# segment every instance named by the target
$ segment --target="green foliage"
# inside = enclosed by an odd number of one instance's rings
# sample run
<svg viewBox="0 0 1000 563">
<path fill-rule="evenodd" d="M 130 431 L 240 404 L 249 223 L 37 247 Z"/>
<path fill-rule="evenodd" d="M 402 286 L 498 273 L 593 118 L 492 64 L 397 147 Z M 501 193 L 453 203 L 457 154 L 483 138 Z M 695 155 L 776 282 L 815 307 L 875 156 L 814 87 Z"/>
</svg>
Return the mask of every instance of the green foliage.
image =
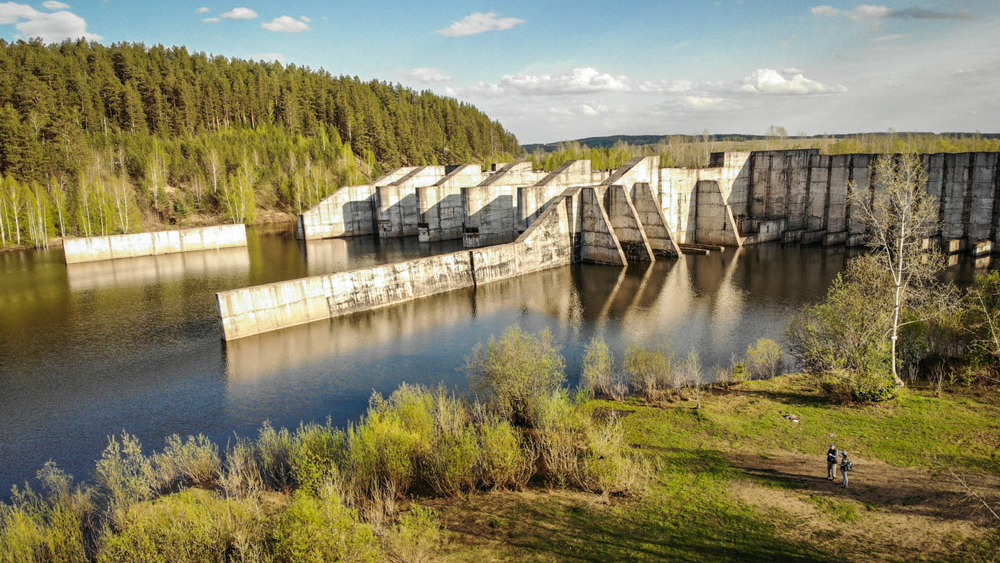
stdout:
<svg viewBox="0 0 1000 563">
<path fill-rule="evenodd" d="M 84 536 L 87 525 L 86 519 L 92 507 L 90 501 L 90 491 L 82 488 L 71 489 L 71 478 L 61 471 L 50 461 L 39 473 L 39 477 L 48 491 L 47 498 L 34 493 L 30 488 L 23 491 L 13 489 L 11 504 L 0 504 L 0 563 L 83 563 L 87 561 Z"/>
<path fill-rule="evenodd" d="M 174 434 L 167 438 L 164 450 L 151 456 L 152 488 L 161 491 L 168 490 L 180 484 L 188 486 L 209 486 L 218 479 L 221 469 L 221 463 L 218 446 L 213 443 L 204 435 L 188 436 L 187 441 L 183 441 L 179 435 Z"/>
<path fill-rule="evenodd" d="M 367 412 L 360 423 L 349 425 L 347 431 L 347 456 L 343 473 L 347 486 L 355 501 L 360 503 L 384 494 L 393 496 L 406 494 L 417 475 L 417 462 L 429 450 L 435 426 L 433 396 L 422 387 L 403 384 L 387 400 L 377 393 L 373 394 Z"/>
<path fill-rule="evenodd" d="M 301 490 L 295 492 L 291 503 L 280 516 L 271 535 L 276 561 L 283 563 L 323 563 L 338 561 L 347 563 L 362 562 L 376 562 L 382 560 L 382 554 L 376 537 L 371 527 L 360 522 L 356 511 L 346 507 L 335 487 L 323 486 L 315 497 Z"/>
<path fill-rule="evenodd" d="M 994 271 L 976 277 L 974 284 L 965 295 L 962 302 L 962 323 L 968 333 L 969 345 L 975 360 L 997 369 L 1000 365 L 1000 272 Z"/>
<path fill-rule="evenodd" d="M 602 338 L 596 337 L 587 345 L 581 375 L 581 387 L 594 394 L 609 397 L 621 398 L 622 393 L 615 379 L 613 358 L 609 348 Z"/>
<path fill-rule="evenodd" d="M 478 479 L 484 486 L 496 489 L 510 488 L 515 489 L 523 488 L 533 474 L 536 455 L 534 448 L 526 441 L 521 432 L 508 421 L 498 416 L 486 414 L 477 426 L 479 442 Z"/>
<path fill-rule="evenodd" d="M 238 438 L 232 447 L 227 447 L 223 474 L 220 483 L 228 496 L 235 497 L 253 496 L 263 489 L 264 481 L 257 460 L 256 450 L 252 441 L 245 438 Z"/>
<path fill-rule="evenodd" d="M 435 395 L 433 409 L 435 424 L 430 446 L 422 457 L 423 476 L 438 494 L 453 496 L 475 488 L 477 477 L 477 466 L 479 458 L 479 446 L 476 428 L 471 424 L 467 406 L 441 387 Z"/>
<path fill-rule="evenodd" d="M 624 370 L 631 387 L 649 399 L 655 398 L 658 390 L 674 387 L 681 387 L 682 383 L 679 379 L 680 371 L 675 368 L 676 354 L 669 348 L 647 348 L 632 344 L 627 349 L 624 364 Z"/>
<path fill-rule="evenodd" d="M 478 345 L 466 362 L 465 370 L 471 377 L 473 386 L 486 395 L 497 412 L 519 424 L 534 425 L 533 414 L 539 401 L 545 399 L 565 382 L 564 360 L 553 344 L 551 332 L 545 329 L 536 336 L 525 333 L 516 325 L 507 329 L 499 340 L 491 337 L 487 346 Z"/>
<path fill-rule="evenodd" d="M 400 517 L 398 522 L 384 533 L 384 543 L 388 560 L 398 563 L 429 563 L 438 559 L 438 555 L 444 542 L 444 531 L 438 514 L 432 509 L 414 504 L 407 513 Z"/>
<path fill-rule="evenodd" d="M 255 502 L 251 500 L 222 499 L 207 490 L 189 489 L 178 493 L 168 495 L 151 502 L 130 506 L 122 515 L 116 527 L 103 537 L 96 557 L 97 563 L 226 563 L 233 560 L 237 561 L 263 552 L 266 522 Z"/>
<path fill-rule="evenodd" d="M 246 61 L 189 52 L 185 48 L 119 43 L 109 46 L 83 41 L 49 45 L 36 41 L 0 42 L 0 149 L 0 175 L 9 175 L 19 183 L 16 196 L 0 192 L 0 244 L 43 244 L 52 233 L 90 235 L 138 231 L 140 222 L 175 223 L 194 213 L 226 214 L 234 221 L 252 221 L 255 206 L 298 213 L 342 185 L 353 185 L 381 170 L 402 165 L 455 164 L 505 158 L 522 153 L 515 137 L 472 105 L 380 81 L 367 81 L 291 65 Z M 249 158 L 251 183 L 229 180 Z"/>
<path fill-rule="evenodd" d="M 605 498 L 612 494 L 622 494 L 637 493 L 647 485 L 652 475 L 649 465 L 632 452 L 625 438 L 624 429 L 617 417 L 613 416 L 606 422 L 600 423 L 588 418 L 583 426 L 584 447 L 578 455 L 577 466 L 573 474 L 573 482 L 585 490 L 599 493 Z"/>
<path fill-rule="evenodd" d="M 313 423 L 300 425 L 294 436 L 290 456 L 290 467 L 293 480 L 298 487 L 310 491 L 316 491 L 322 485 L 339 480 L 339 467 L 346 454 L 346 435 L 343 431 L 332 428 L 329 418 L 324 426 Z"/>
<path fill-rule="evenodd" d="M 781 369 L 784 353 L 780 345 L 776 341 L 765 338 L 759 338 L 754 345 L 748 346 L 746 354 L 746 366 L 751 377 L 758 379 L 769 379 L 779 375 Z"/>
<path fill-rule="evenodd" d="M 264 421 L 257 438 L 256 444 L 257 462 L 264 484 L 272 488 L 280 490 L 289 488 L 293 482 L 291 461 L 292 457 L 293 441 L 291 433 L 285 428 L 275 429 L 269 421 Z"/>
<path fill-rule="evenodd" d="M 111 436 L 109 442 L 96 466 L 96 475 L 98 490 L 112 514 L 118 515 L 134 504 L 152 498 L 154 492 L 150 480 L 152 469 L 150 462 L 142 453 L 141 444 L 135 436 L 123 432 L 121 437 Z"/>
</svg>

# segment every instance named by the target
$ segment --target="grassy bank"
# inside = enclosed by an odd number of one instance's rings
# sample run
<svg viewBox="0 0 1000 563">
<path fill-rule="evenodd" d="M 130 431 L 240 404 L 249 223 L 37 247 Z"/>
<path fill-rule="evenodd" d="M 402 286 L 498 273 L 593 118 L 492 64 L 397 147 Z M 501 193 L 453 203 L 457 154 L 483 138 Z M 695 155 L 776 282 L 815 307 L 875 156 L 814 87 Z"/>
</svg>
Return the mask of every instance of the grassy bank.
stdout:
<svg viewBox="0 0 1000 563">
<path fill-rule="evenodd" d="M 964 499 L 966 494 L 947 472 L 950 467 L 994 501 L 1000 496 L 1000 410 L 997 393 L 962 390 L 939 398 L 924 390 L 905 390 L 895 403 L 857 407 L 831 405 L 823 400 L 808 376 L 796 375 L 744 383 L 705 394 L 700 410 L 686 400 L 661 405 L 592 401 L 585 407 L 595 413 L 612 409 L 625 412 L 622 422 L 632 446 L 656 461 L 656 476 L 646 496 L 639 500 L 599 503 L 589 496 L 567 491 L 504 493 L 436 503 L 451 534 L 445 554 L 452 561 L 610 561 L 614 560 L 741 561 L 927 560 L 992 561 L 998 544 L 989 537 L 997 523 Z M 847 492 L 825 480 L 824 452 L 830 441 L 851 452 L 857 466 Z"/>
<path fill-rule="evenodd" d="M 412 388 L 379 404 L 362 422 L 343 433 L 323 426 L 307 426 L 295 433 L 265 426 L 255 442 L 241 441 L 220 460 L 217 449 L 203 440 L 175 441 L 154 456 L 144 456 L 124 439 L 96 465 L 99 484 L 94 490 L 77 490 L 58 472 L 43 475 L 48 495 L 0 509 L 0 561 L 324 561 L 334 554 L 346 561 L 614 561 L 618 560 L 679 561 L 893 561 L 992 561 L 996 553 L 995 520 L 972 504 L 951 471 L 993 502 L 1000 496 L 998 392 L 961 388 L 939 397 L 920 389 L 905 389 L 892 404 L 842 407 L 825 402 L 809 376 L 795 375 L 705 390 L 697 407 L 694 391 L 651 402 L 632 397 L 624 401 L 585 400 L 572 407 L 577 420 L 597 421 L 584 434 L 612 420 L 631 453 L 618 460 L 642 459 L 652 471 L 641 496 L 621 487 L 601 496 L 571 471 L 558 480 L 550 469 L 534 470 L 530 480 L 515 460 L 503 486 L 495 486 L 506 454 L 517 456 L 503 441 L 517 440 L 507 423 L 488 417 L 477 423 L 473 406 L 463 427 L 461 409 L 445 395 L 422 395 Z M 851 452 L 856 465 L 848 491 L 825 480 L 824 453 L 830 441 Z M 405 495 L 383 490 L 379 484 L 392 475 L 410 482 Z M 390 455 L 402 445 L 413 454 L 413 465 Z M 608 447 L 588 437 L 585 452 Z M 528 435 L 550 432 L 543 419 Z M 453 463 L 467 458 L 468 476 Z"/>
</svg>

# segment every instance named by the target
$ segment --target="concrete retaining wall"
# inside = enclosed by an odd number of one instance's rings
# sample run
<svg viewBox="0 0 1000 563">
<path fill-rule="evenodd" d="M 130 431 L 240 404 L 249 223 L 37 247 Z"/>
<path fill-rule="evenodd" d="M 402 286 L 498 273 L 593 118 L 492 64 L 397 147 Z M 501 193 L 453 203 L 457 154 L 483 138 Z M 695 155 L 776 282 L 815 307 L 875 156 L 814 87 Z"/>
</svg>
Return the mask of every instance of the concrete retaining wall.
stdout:
<svg viewBox="0 0 1000 563">
<path fill-rule="evenodd" d="M 444 166 L 425 166 L 415 168 L 405 175 L 388 184 L 376 184 L 374 199 L 374 214 L 378 227 L 379 238 L 389 238 L 418 235 L 418 225 L 420 221 L 420 212 L 417 200 L 416 190 L 421 187 L 433 185 L 445 176 L 446 170 Z"/>
<path fill-rule="evenodd" d="M 453 168 L 446 176 L 430 186 L 416 188 L 416 196 L 419 215 L 418 230 L 419 241 L 424 242 L 458 239 L 462 237 L 464 219 L 461 194 L 461 188 L 480 184 L 483 180 L 483 171 L 479 165 L 464 165 Z"/>
<path fill-rule="evenodd" d="M 372 184 L 342 187 L 299 216 L 296 235 L 299 240 L 309 240 L 347 236 L 373 235 L 376 231 L 373 212 L 375 185 L 392 183 L 414 171 L 417 167 L 401 167 L 392 170 L 375 180 Z"/>
<path fill-rule="evenodd" d="M 67 264 L 123 258 L 158 255 L 182 252 L 247 246 L 245 225 L 234 224 L 169 231 L 152 232 L 94 237 L 64 239 L 65 260 Z"/>
</svg>

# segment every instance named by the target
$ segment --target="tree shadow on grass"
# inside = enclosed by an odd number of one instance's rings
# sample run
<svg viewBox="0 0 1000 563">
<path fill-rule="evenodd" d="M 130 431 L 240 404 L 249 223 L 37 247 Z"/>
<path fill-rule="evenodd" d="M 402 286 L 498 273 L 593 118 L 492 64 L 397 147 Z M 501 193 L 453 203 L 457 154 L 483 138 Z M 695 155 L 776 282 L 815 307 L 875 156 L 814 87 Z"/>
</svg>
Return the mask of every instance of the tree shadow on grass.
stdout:
<svg viewBox="0 0 1000 563">
<path fill-rule="evenodd" d="M 729 392 L 733 395 L 755 397 L 771 400 L 775 402 L 793 406 L 807 406 L 816 407 L 829 406 L 829 400 L 821 396 L 804 392 L 797 392 L 788 390 L 746 389 L 736 389 Z"/>
</svg>

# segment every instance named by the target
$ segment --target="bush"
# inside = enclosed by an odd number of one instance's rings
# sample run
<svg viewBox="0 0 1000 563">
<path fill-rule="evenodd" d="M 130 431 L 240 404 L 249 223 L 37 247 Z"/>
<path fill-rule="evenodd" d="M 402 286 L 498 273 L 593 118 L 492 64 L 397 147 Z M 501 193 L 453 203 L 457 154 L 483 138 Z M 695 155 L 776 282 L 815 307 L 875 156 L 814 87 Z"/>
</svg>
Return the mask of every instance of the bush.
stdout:
<svg viewBox="0 0 1000 563">
<path fill-rule="evenodd" d="M 843 370 L 830 372 L 821 382 L 821 388 L 831 401 L 837 403 L 860 402 L 878 402 L 892 399 L 895 395 L 897 387 L 890 373 L 874 374 L 868 372 L 850 373 Z"/>
<path fill-rule="evenodd" d="M 316 497 L 302 491 L 296 491 L 290 504 L 278 519 L 271 536 L 276 561 L 290 563 L 324 563 L 328 561 L 359 562 L 366 561 L 371 562 L 383 560 L 377 539 L 371 527 L 358 521 L 357 512 L 345 506 L 335 487 L 327 485 L 321 487 Z"/>
<path fill-rule="evenodd" d="M 783 351 L 781 347 L 776 341 L 765 338 L 760 338 L 755 344 L 748 346 L 746 356 L 746 366 L 751 377 L 757 379 L 771 379 L 778 375 L 781 369 L 783 358 Z"/>
<path fill-rule="evenodd" d="M 257 495 L 263 488 L 263 479 L 257 461 L 256 449 L 250 440 L 239 438 L 232 448 L 227 448 L 223 475 L 220 482 L 227 496 L 242 497 Z"/>
<path fill-rule="evenodd" d="M 552 392 L 545 400 L 539 402 L 536 418 L 535 438 L 546 475 L 551 483 L 562 486 L 571 481 L 577 468 L 577 456 L 581 433 L 580 428 L 584 421 L 577 413 L 573 404 L 564 390 Z"/>
<path fill-rule="evenodd" d="M 85 549 L 84 531 L 90 506 L 89 491 L 82 489 L 70 491 L 69 480 L 63 479 L 66 488 L 50 489 L 49 498 L 43 498 L 29 489 L 23 491 L 13 488 L 11 505 L 0 503 L 0 563 L 46 563 L 50 562 L 81 563 L 88 561 Z M 39 473 L 39 478 L 46 482 L 45 473 L 56 469 L 51 461 Z M 59 476 L 66 477 L 60 470 Z"/>
<path fill-rule="evenodd" d="M 324 426 L 315 423 L 301 424 L 293 437 L 290 459 L 291 475 L 297 486 L 308 491 L 315 492 L 321 485 L 337 481 L 339 477 L 338 464 L 342 463 L 346 453 L 346 436 L 344 432 L 333 428 L 329 418 Z"/>
<path fill-rule="evenodd" d="M 668 349 L 645 348 L 635 345 L 630 345 L 627 350 L 624 365 L 625 372 L 632 388 L 648 399 L 653 399 L 656 395 L 657 390 L 666 388 L 673 384 L 678 388 L 674 379 L 677 374 L 674 368 L 675 355 L 673 351 Z"/>
<path fill-rule="evenodd" d="M 456 495 L 464 491 L 474 489 L 476 482 L 476 468 L 479 456 L 477 433 L 469 421 L 469 415 L 465 404 L 441 388 L 434 398 L 434 413 L 435 427 L 431 445 L 423 457 L 424 477 L 436 492 L 443 495 Z"/>
<path fill-rule="evenodd" d="M 581 387 L 596 395 L 611 397 L 617 395 L 616 384 L 614 378 L 614 369 L 613 358 L 609 348 L 602 338 L 593 338 L 586 348 L 581 375 Z"/>
<path fill-rule="evenodd" d="M 222 499 L 203 489 L 188 489 L 178 493 L 167 495 L 149 503 L 135 504 L 124 511 L 118 525 L 102 539 L 97 555 L 97 563 L 169 562 L 174 563 L 223 563 L 264 552 L 265 520 L 254 500 Z"/>
<path fill-rule="evenodd" d="M 529 443 L 525 440 L 520 431 L 508 421 L 496 416 L 485 415 L 478 425 L 479 456 L 477 468 L 478 479 L 484 486 L 496 489 L 510 488 L 519 489 L 525 486 L 534 472 L 534 465 L 537 456 Z"/>
<path fill-rule="evenodd" d="M 291 455 L 293 444 L 292 436 L 286 428 L 275 429 L 269 421 L 264 421 L 257 438 L 256 445 L 257 460 L 261 476 L 265 485 L 277 490 L 287 490 L 293 483 L 291 464 Z"/>
<path fill-rule="evenodd" d="M 148 459 L 142 454 L 141 445 L 137 438 L 126 433 L 122 433 L 121 437 L 109 436 L 109 442 L 96 466 L 96 478 L 99 492 L 112 516 L 134 504 L 152 498 L 154 493 L 151 483 L 152 467 Z"/>
<path fill-rule="evenodd" d="M 624 494 L 635 493 L 644 488 L 650 478 L 651 472 L 647 464 L 640 458 L 632 454 L 624 440 L 624 433 L 618 418 L 613 418 L 606 423 L 601 424 L 591 421 L 585 427 L 584 433 L 585 441 L 584 451 L 580 454 L 573 480 L 576 485 L 588 491 L 600 493 L 605 500 L 609 494 Z"/>
<path fill-rule="evenodd" d="M 431 509 L 416 505 L 412 505 L 409 511 L 399 519 L 398 523 L 384 532 L 384 544 L 389 560 L 398 563 L 424 563 L 437 560 L 437 555 L 443 543 L 443 529 L 439 517 L 436 512 Z"/>
<path fill-rule="evenodd" d="M 152 485 L 156 490 L 161 492 L 175 488 L 179 484 L 205 486 L 212 484 L 219 478 L 221 463 L 218 447 L 203 435 L 189 436 L 185 443 L 177 434 L 167 437 L 164 450 L 151 456 L 152 476 Z"/>
<path fill-rule="evenodd" d="M 354 500 L 362 503 L 388 491 L 392 495 L 402 495 L 408 491 L 416 475 L 416 463 L 429 449 L 434 429 L 433 396 L 423 388 L 404 384 L 386 400 L 378 394 L 373 394 L 367 413 L 357 425 L 349 425 L 347 432 L 347 453 L 344 477 Z"/>
<path fill-rule="evenodd" d="M 517 325 L 506 330 L 499 341 L 491 337 L 487 347 L 477 346 L 466 362 L 465 370 L 470 375 L 474 387 L 487 396 L 496 410 L 502 415 L 509 418 L 517 424 L 531 426 L 535 422 L 532 417 L 538 402 L 560 387 L 565 381 L 564 360 L 552 343 L 552 335 L 547 329 L 535 336 L 523 333 Z"/>
</svg>

